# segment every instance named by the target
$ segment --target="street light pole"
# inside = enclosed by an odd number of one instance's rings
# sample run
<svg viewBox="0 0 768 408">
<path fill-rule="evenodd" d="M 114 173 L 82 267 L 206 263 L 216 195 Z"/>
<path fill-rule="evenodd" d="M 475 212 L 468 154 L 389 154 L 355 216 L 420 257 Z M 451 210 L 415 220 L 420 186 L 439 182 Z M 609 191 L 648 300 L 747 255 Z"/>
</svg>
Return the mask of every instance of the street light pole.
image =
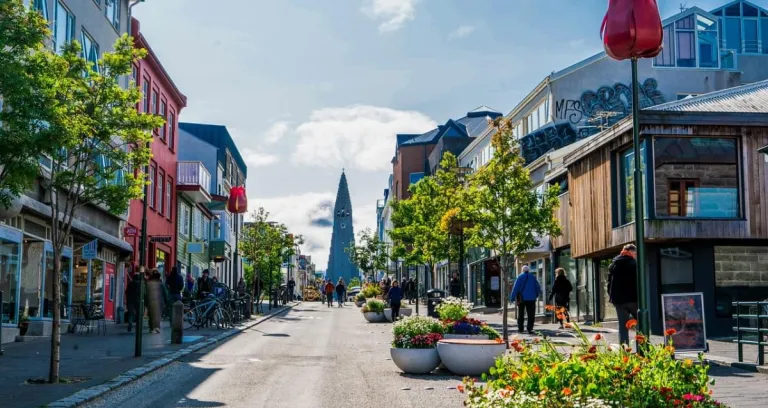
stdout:
<svg viewBox="0 0 768 408">
<path fill-rule="evenodd" d="M 147 200 L 150 186 L 145 182 L 142 209 L 142 217 L 139 256 L 139 273 L 134 278 L 139 280 L 139 305 L 137 313 L 137 323 L 135 341 L 135 357 L 142 357 L 142 351 L 144 312 L 144 276 L 147 252 L 147 220 L 148 202 Z M 144 174 L 148 176 L 149 168 L 148 164 L 144 169 Z M 150 144 L 148 141 L 147 148 L 150 149 Z"/>
</svg>

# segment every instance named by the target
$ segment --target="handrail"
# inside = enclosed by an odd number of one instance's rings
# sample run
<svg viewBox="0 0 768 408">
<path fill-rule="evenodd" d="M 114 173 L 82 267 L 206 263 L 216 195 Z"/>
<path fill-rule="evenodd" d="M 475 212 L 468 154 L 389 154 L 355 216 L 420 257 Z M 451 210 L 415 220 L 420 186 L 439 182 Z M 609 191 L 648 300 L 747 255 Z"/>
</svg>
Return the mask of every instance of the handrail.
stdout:
<svg viewBox="0 0 768 408">
<path fill-rule="evenodd" d="M 733 318 L 735 322 L 733 329 L 736 333 L 737 337 L 735 341 L 738 348 L 738 358 L 739 362 L 743 362 L 743 344 L 758 345 L 757 365 L 765 365 L 765 346 L 768 346 L 768 301 L 752 301 L 746 302 L 734 301 L 731 305 L 735 308 Z M 756 327 L 742 327 L 742 319 L 755 320 Z M 757 334 L 757 340 L 747 340 L 742 336 L 746 333 L 753 334 Z M 742 307 L 755 308 L 754 315 L 751 309 L 749 314 L 741 314 Z"/>
</svg>

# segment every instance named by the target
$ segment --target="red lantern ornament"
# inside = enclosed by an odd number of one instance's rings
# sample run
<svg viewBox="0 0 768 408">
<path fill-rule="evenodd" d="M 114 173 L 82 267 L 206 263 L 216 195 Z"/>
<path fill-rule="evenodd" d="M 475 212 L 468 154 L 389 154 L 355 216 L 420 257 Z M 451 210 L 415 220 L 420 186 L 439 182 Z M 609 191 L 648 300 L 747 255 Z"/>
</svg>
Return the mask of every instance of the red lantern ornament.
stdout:
<svg viewBox="0 0 768 408">
<path fill-rule="evenodd" d="M 662 48 L 663 30 L 660 16 L 656 0 L 609 0 L 609 6 L 601 26 L 601 35 L 606 53 L 613 59 L 622 60 L 633 58 L 652 58 L 659 54 Z"/>
<path fill-rule="evenodd" d="M 247 199 L 244 187 L 240 186 L 236 186 L 231 188 L 229 197 L 227 205 L 229 212 L 238 214 L 247 212 Z"/>
</svg>

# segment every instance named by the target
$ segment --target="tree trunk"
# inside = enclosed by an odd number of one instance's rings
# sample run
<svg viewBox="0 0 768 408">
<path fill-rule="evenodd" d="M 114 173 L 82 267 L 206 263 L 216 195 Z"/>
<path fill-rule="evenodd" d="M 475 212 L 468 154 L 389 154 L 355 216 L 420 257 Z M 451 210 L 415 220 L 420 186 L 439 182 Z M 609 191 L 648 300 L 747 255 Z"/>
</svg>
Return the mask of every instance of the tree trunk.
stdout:
<svg viewBox="0 0 768 408">
<path fill-rule="evenodd" d="M 60 354 L 61 320 L 61 258 L 59 249 L 59 245 L 54 245 L 54 250 L 53 287 L 53 324 L 51 338 L 51 352 L 49 372 L 49 382 L 54 384 L 59 382 Z"/>
<path fill-rule="evenodd" d="M 506 256 L 502 253 L 500 266 L 501 282 L 501 299 L 503 307 L 502 309 L 503 329 L 503 339 L 508 349 L 509 346 L 509 339 L 508 316 L 508 298 L 507 289 L 509 285 L 508 280 L 509 274 L 507 273 Z"/>
</svg>

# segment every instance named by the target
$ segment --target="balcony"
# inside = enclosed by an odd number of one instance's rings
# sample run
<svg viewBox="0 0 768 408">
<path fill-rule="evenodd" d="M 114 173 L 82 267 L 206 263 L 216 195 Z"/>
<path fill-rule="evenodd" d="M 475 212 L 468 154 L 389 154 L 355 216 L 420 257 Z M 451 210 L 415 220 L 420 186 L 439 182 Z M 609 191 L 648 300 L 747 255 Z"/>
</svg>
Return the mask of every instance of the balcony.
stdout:
<svg viewBox="0 0 768 408">
<path fill-rule="evenodd" d="M 209 203 L 211 200 L 211 196 L 208 190 L 211 183 L 211 178 L 210 174 L 206 169 L 201 162 L 177 162 L 177 191 L 184 195 L 195 203 Z"/>
</svg>

